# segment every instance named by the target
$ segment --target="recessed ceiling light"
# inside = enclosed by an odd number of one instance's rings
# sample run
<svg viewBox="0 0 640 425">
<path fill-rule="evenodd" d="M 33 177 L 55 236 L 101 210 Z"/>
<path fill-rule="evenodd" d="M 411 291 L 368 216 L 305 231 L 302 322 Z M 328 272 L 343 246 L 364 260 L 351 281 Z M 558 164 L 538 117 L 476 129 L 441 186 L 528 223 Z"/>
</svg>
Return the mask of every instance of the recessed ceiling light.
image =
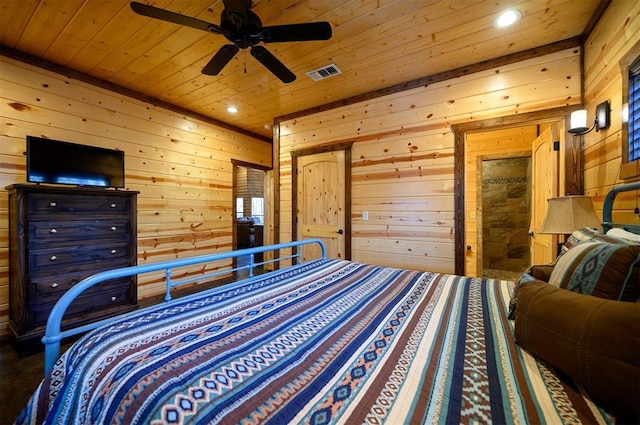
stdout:
<svg viewBox="0 0 640 425">
<path fill-rule="evenodd" d="M 508 10 L 503 12 L 498 16 L 494 22 L 494 26 L 497 28 L 502 28 L 507 27 L 514 24 L 520 19 L 521 15 L 520 11 L 514 10 Z"/>
<path fill-rule="evenodd" d="M 226 108 L 229 113 L 236 113 L 238 112 L 238 108 L 234 106 L 230 106 Z"/>
</svg>

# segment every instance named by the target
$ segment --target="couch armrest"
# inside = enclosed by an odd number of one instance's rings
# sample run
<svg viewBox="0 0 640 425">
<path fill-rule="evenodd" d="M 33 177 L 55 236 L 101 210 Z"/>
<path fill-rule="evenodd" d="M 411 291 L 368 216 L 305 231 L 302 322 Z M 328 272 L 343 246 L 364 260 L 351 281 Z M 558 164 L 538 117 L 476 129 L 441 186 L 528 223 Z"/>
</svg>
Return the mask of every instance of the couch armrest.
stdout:
<svg viewBox="0 0 640 425">
<path fill-rule="evenodd" d="M 529 269 L 528 273 L 536 279 L 544 282 L 548 282 L 550 277 L 553 270 L 553 264 L 547 264 L 545 265 L 534 265 Z"/>
<path fill-rule="evenodd" d="M 515 323 L 515 336 L 519 345 L 534 355 L 562 371 L 583 387 L 590 396 L 609 409 L 623 421 L 640 419 L 640 405 L 637 398 L 640 393 L 640 303 L 615 301 L 577 293 L 536 281 L 523 284 L 520 288 Z"/>
</svg>

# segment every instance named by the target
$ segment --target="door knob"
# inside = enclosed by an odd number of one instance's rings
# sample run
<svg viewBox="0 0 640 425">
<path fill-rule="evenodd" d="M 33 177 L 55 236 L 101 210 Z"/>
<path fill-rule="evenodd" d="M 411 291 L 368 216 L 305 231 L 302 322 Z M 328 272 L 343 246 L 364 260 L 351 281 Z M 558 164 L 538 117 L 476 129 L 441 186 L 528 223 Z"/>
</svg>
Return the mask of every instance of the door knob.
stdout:
<svg viewBox="0 0 640 425">
<path fill-rule="evenodd" d="M 339 233 L 337 234 L 342 235 L 344 233 L 343 229 L 340 229 L 334 233 Z"/>
</svg>

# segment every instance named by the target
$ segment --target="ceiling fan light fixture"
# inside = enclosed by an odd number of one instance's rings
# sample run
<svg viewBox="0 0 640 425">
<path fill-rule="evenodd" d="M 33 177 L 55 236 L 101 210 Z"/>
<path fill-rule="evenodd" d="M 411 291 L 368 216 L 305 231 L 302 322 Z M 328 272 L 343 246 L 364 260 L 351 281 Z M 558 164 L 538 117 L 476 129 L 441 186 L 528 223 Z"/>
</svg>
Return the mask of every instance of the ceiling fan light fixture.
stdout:
<svg viewBox="0 0 640 425">
<path fill-rule="evenodd" d="M 521 18 L 521 13 L 517 10 L 511 9 L 503 12 L 495 19 L 494 23 L 494 27 L 499 28 L 504 28 L 510 26 L 514 24 Z"/>
<path fill-rule="evenodd" d="M 234 106 L 229 106 L 228 105 L 227 110 L 229 113 L 233 113 L 234 114 L 238 112 L 238 108 Z"/>
</svg>

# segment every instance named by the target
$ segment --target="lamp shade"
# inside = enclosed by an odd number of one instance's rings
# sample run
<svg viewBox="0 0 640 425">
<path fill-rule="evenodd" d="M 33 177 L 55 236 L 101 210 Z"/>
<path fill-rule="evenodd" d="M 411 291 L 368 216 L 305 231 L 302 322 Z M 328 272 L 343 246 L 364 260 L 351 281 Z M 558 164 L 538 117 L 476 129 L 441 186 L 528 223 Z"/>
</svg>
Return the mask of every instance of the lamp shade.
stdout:
<svg viewBox="0 0 640 425">
<path fill-rule="evenodd" d="M 583 109 L 584 110 L 577 110 L 571 113 L 570 122 L 570 133 L 581 133 L 586 131 L 590 128 L 587 125 L 588 118 L 587 115 L 587 110 Z"/>
<path fill-rule="evenodd" d="M 600 221 L 596 214 L 591 198 L 589 196 L 575 195 L 551 198 L 548 201 L 548 209 L 543 223 L 538 233 L 555 234 L 569 234 L 578 229 L 586 227 L 596 228 L 600 228 Z"/>
</svg>

